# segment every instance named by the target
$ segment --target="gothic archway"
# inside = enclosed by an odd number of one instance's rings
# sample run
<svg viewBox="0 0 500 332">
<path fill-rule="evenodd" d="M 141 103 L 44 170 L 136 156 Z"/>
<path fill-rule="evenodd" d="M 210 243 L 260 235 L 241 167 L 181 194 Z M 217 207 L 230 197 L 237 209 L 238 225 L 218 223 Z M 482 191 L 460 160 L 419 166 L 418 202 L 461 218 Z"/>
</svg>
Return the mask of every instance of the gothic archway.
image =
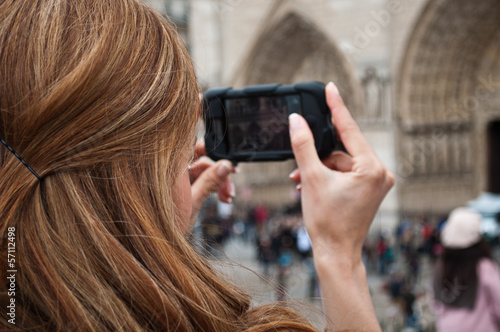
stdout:
<svg viewBox="0 0 500 332">
<path fill-rule="evenodd" d="M 285 15 L 260 36 L 249 56 L 244 71 L 244 83 L 247 85 L 273 83 L 291 84 L 301 81 L 314 80 L 326 82 L 333 80 L 337 83 L 347 105 L 353 113 L 358 113 L 360 106 L 361 97 L 359 84 L 355 78 L 353 72 L 341 51 L 312 23 L 297 13 L 291 12 Z"/>
<path fill-rule="evenodd" d="M 468 1 L 464 0 L 433 0 L 428 3 L 411 36 L 400 72 L 398 105 L 399 149 L 400 201 L 405 210 L 444 213 L 474 197 L 482 190 L 488 190 L 486 127 L 491 118 L 500 115 L 500 33 L 500 2 L 493 0 Z"/>
<path fill-rule="evenodd" d="M 275 83 L 290 84 L 298 82 L 315 80 L 324 82 L 335 81 L 350 110 L 356 115 L 362 106 L 362 96 L 360 87 L 354 76 L 353 71 L 343 55 L 321 30 L 296 12 L 288 12 L 279 18 L 258 38 L 243 67 L 242 76 L 238 79 L 244 85 Z M 239 188 L 246 188 L 252 192 L 251 203 L 281 206 L 287 203 L 293 203 L 296 198 L 294 187 L 287 176 L 296 166 L 295 161 L 291 160 L 286 162 L 244 164 L 240 166 L 245 177 L 241 177 L 237 180 Z"/>
</svg>

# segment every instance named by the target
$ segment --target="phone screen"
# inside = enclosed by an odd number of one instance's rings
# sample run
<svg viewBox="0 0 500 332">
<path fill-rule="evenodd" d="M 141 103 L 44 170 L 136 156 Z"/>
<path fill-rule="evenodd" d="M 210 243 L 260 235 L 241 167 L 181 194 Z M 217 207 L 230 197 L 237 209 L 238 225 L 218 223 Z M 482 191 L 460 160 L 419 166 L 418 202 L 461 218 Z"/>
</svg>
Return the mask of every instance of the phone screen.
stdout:
<svg viewBox="0 0 500 332">
<path fill-rule="evenodd" d="M 291 147 L 289 134 L 288 115 L 292 113 L 297 113 L 302 114 L 301 103 L 301 97 L 297 94 L 279 96 L 234 98 L 224 100 L 227 113 L 227 121 L 229 153 L 260 151 L 290 151 Z"/>
</svg>

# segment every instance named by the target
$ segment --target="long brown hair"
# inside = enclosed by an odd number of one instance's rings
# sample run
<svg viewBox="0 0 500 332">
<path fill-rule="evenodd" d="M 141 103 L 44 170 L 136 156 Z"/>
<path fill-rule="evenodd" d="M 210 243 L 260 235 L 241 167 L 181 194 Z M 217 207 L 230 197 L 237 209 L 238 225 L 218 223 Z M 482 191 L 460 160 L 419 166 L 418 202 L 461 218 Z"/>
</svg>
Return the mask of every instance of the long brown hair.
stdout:
<svg viewBox="0 0 500 332">
<path fill-rule="evenodd" d="M 168 21 L 136 0 L 2 0 L 0 4 L 0 136 L 14 148 L 42 178 L 41 182 L 5 148 L 0 148 L 0 220 L 2 264 L 7 262 L 7 231 L 15 228 L 16 256 L 15 325 L 8 323 L 5 307 L 11 297 L 6 290 L 6 268 L 1 268 L 1 326 L 13 330 L 62 331 L 221 331 L 314 330 L 303 318 L 292 310 L 274 305 L 250 308 L 250 298 L 218 274 L 191 246 L 178 226 L 182 221 L 174 203 L 176 182 L 187 150 L 191 148 L 199 107 L 197 81 L 188 53 Z"/>
<path fill-rule="evenodd" d="M 492 259 L 490 248 L 483 238 L 479 242 L 469 247 L 460 249 L 449 248 L 445 247 L 443 252 L 436 265 L 434 282 L 433 283 L 435 299 L 445 305 L 458 308 L 464 308 L 473 309 L 476 301 L 478 287 L 480 282 L 477 270 L 479 262 L 483 259 Z"/>
</svg>

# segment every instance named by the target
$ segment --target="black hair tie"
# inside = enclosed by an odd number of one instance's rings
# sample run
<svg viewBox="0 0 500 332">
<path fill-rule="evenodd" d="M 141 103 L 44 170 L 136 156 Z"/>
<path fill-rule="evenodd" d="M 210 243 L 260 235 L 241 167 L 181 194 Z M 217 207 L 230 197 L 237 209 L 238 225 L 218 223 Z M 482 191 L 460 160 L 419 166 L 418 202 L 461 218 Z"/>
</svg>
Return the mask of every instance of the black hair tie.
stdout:
<svg viewBox="0 0 500 332">
<path fill-rule="evenodd" d="M 41 180 L 41 178 L 18 153 L 16 153 L 14 149 L 10 146 L 0 137 L 0 143 L 1 143 L 22 163 L 38 180 Z"/>
</svg>

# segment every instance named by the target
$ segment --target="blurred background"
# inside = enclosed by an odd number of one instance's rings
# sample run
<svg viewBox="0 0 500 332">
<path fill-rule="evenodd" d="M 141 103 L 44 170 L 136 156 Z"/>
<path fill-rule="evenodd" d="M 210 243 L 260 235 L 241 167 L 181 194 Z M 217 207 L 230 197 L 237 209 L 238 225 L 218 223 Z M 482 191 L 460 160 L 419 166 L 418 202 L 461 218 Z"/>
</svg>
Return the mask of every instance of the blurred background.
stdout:
<svg viewBox="0 0 500 332">
<path fill-rule="evenodd" d="M 376 310 L 384 331 L 433 331 L 435 318 L 428 294 L 434 261 L 442 251 L 439 236 L 450 210 L 459 206 L 469 206 L 483 214 L 482 231 L 497 258 L 500 203 L 500 1 L 491 0 L 144 0 L 150 5 L 171 18 L 185 42 L 194 60 L 202 89 L 224 86 L 241 87 L 254 84 L 277 83 L 287 84 L 313 80 L 336 83 L 344 99 L 376 153 L 397 176 L 396 186 L 385 199 L 375 219 L 365 246 L 364 257 Z M 290 296 L 320 309 L 320 301 L 307 233 L 302 227 L 300 196 L 287 176 L 296 166 L 293 160 L 279 163 L 246 163 L 240 165 L 241 173 L 234 176 L 237 194 L 232 205 L 221 204 L 215 197 L 208 200 L 200 216 L 194 236 L 214 261 L 221 262 L 222 269 L 256 294 L 256 302 L 282 300 Z M 319 313 L 311 319 L 323 324 Z M 256 275 L 237 264 L 245 266 L 260 273 Z M 415 322 L 408 322 L 410 315 Z"/>
</svg>

